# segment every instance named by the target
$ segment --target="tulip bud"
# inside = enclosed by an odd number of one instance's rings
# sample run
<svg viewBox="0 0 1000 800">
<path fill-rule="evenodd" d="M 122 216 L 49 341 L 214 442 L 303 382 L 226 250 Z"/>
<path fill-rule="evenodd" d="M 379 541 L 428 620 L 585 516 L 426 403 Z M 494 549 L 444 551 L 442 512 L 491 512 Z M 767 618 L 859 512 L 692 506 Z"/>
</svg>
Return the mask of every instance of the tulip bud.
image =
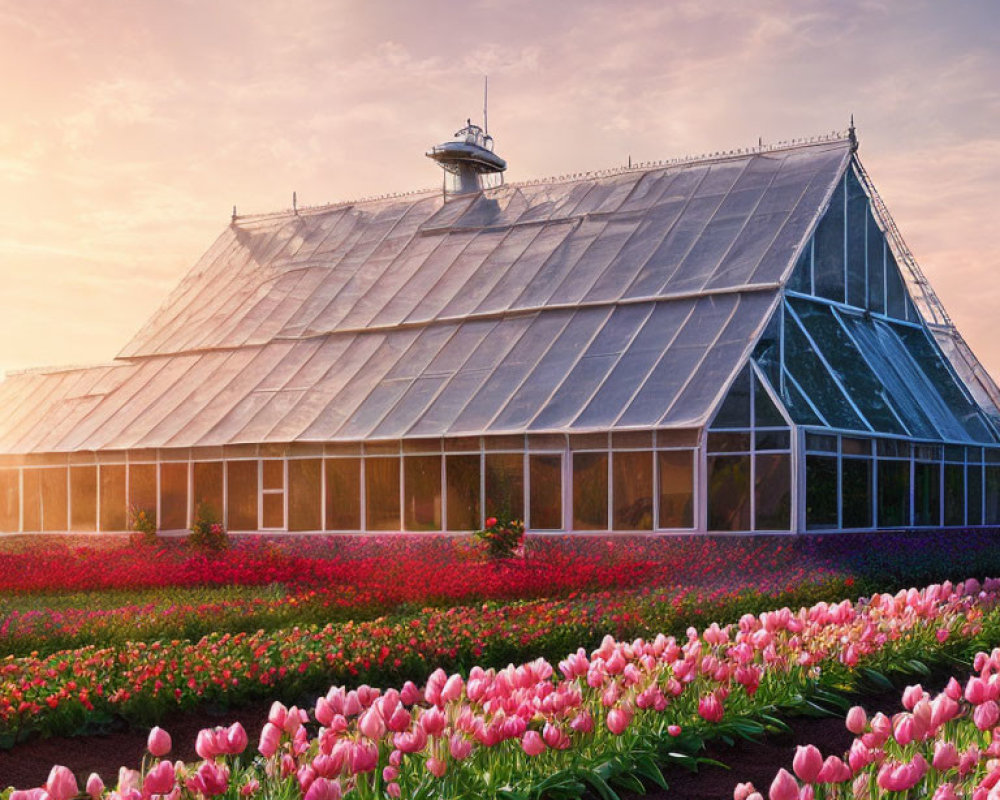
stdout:
<svg viewBox="0 0 1000 800">
<path fill-rule="evenodd" d="M 87 780 L 85 790 L 92 800 L 99 800 L 105 788 L 103 781 L 97 773 L 91 773 Z"/>
<path fill-rule="evenodd" d="M 823 758 L 819 750 L 815 746 L 811 745 L 797 747 L 793 762 L 793 771 L 798 778 L 805 783 L 814 783 L 823 765 Z"/>
<path fill-rule="evenodd" d="M 784 769 L 782 767 L 778 772 L 771 785 L 769 791 L 769 800 L 798 800 L 799 796 L 799 787 L 794 777 Z"/>
<path fill-rule="evenodd" d="M 169 753 L 172 747 L 171 737 L 166 731 L 159 727 L 155 727 L 150 730 L 147 742 L 147 748 L 152 756 L 159 758 Z"/>
<path fill-rule="evenodd" d="M 65 766 L 57 765 L 52 767 L 44 788 L 52 800 L 69 800 L 77 795 L 79 790 L 77 782 L 71 771 Z"/>
</svg>

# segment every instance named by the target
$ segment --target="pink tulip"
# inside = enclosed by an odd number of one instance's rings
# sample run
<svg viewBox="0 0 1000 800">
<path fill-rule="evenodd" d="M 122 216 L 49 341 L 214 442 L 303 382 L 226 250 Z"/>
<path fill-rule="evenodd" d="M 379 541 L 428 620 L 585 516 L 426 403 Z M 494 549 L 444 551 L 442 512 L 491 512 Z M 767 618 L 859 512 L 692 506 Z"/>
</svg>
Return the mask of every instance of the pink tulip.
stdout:
<svg viewBox="0 0 1000 800">
<path fill-rule="evenodd" d="M 240 789 L 240 795 L 243 797 L 251 797 L 261 788 L 258 780 L 254 778 L 250 778 Z"/>
<path fill-rule="evenodd" d="M 703 696 L 699 699 L 698 710 L 699 715 L 708 722 L 717 723 L 723 719 L 724 715 L 724 707 L 715 693 L 711 693 Z"/>
<path fill-rule="evenodd" d="M 799 796 L 799 787 L 794 777 L 783 768 L 779 770 L 772 783 L 769 790 L 769 800 L 798 800 Z"/>
<path fill-rule="evenodd" d="M 228 789 L 229 775 L 227 768 L 212 761 L 205 761 L 187 782 L 187 787 L 193 791 L 200 792 L 207 797 L 212 797 L 224 793 Z"/>
<path fill-rule="evenodd" d="M 99 800 L 105 788 L 103 781 L 97 773 L 91 773 L 87 780 L 85 790 L 88 796 L 94 800 Z"/>
<path fill-rule="evenodd" d="M 850 767 L 839 757 L 831 755 L 826 758 L 817 776 L 817 781 L 821 783 L 841 783 L 851 778 L 852 774 Z"/>
<path fill-rule="evenodd" d="M 733 800 L 746 800 L 750 795 L 756 791 L 752 782 L 748 782 L 744 783 L 738 783 L 734 789 Z"/>
<path fill-rule="evenodd" d="M 819 750 L 815 746 L 811 745 L 797 747 L 793 762 L 793 771 L 798 778 L 805 783 L 811 783 L 815 782 L 823 766 L 823 759 Z"/>
<path fill-rule="evenodd" d="M 203 760 L 210 761 L 217 757 L 221 752 L 216 741 L 216 734 L 214 730 L 210 729 L 201 729 L 197 735 L 195 747 L 196 752 Z"/>
<path fill-rule="evenodd" d="M 452 758 L 457 761 L 465 760 L 471 753 L 473 744 L 472 741 L 455 732 L 449 739 L 449 752 Z"/>
<path fill-rule="evenodd" d="M 397 733 L 393 736 L 393 743 L 396 748 L 403 753 L 416 753 L 422 751 L 426 747 L 428 740 L 428 736 L 422 727 L 418 725 L 412 731 Z"/>
<path fill-rule="evenodd" d="M 924 692 L 920 684 L 910 686 L 906 686 L 902 696 L 902 701 L 903 707 L 907 710 L 912 711 L 914 707 L 924 696 Z"/>
<path fill-rule="evenodd" d="M 239 755 L 245 750 L 248 744 L 248 736 L 244 728 L 240 722 L 235 722 L 224 730 L 224 737 L 217 737 L 217 742 L 221 738 L 224 748 L 223 753 L 230 755 Z"/>
<path fill-rule="evenodd" d="M 546 750 L 546 746 L 540 734 L 536 731 L 532 730 L 528 730 L 523 736 L 521 742 L 522 748 L 527 755 L 532 756 L 537 756 Z"/>
<path fill-rule="evenodd" d="M 853 706 L 848 712 L 845 720 L 847 730 L 853 734 L 859 735 L 864 731 L 867 724 L 867 716 L 865 710 L 860 706 Z"/>
<path fill-rule="evenodd" d="M 433 775 L 438 778 L 443 778 L 449 768 L 446 762 L 435 757 L 429 757 L 426 762 L 426 768 Z"/>
<path fill-rule="evenodd" d="M 279 728 L 283 728 L 288 716 L 288 710 L 280 701 L 276 701 L 271 704 L 268 716 L 268 721 Z"/>
<path fill-rule="evenodd" d="M 386 785 L 385 789 L 388 796 L 394 800 L 401 798 L 401 788 L 398 782 L 391 782 Z"/>
<path fill-rule="evenodd" d="M 455 674 L 450 676 L 441 691 L 440 698 L 442 703 L 447 703 L 459 699 L 464 688 L 464 682 L 460 675 Z"/>
<path fill-rule="evenodd" d="M 340 783 L 336 780 L 331 780 L 323 777 L 314 779 L 305 795 L 303 800 L 341 800 L 342 794 L 342 789 Z"/>
<path fill-rule="evenodd" d="M 593 719 L 589 711 L 585 709 L 578 713 L 570 723 L 570 727 L 574 732 L 581 733 L 589 733 L 593 731 L 594 727 Z"/>
<path fill-rule="evenodd" d="M 175 786 L 175 774 L 174 765 L 168 761 L 160 761 L 151 769 L 147 773 L 143 782 L 143 791 L 145 795 L 156 794 L 166 794 L 172 791 Z"/>
<path fill-rule="evenodd" d="M 406 681 L 400 691 L 400 699 L 406 706 L 411 706 L 419 702 L 422 698 L 422 694 L 415 684 L 410 681 Z"/>
<path fill-rule="evenodd" d="M 1000 708 L 994 700 L 986 700 L 975 708 L 973 712 L 973 720 L 977 728 L 983 731 L 992 729 L 1000 718 Z"/>
<path fill-rule="evenodd" d="M 621 735 L 628 727 L 632 719 L 632 712 L 626 707 L 620 706 L 611 710 L 607 715 L 606 724 L 609 730 L 616 735 Z"/>
<path fill-rule="evenodd" d="M 159 727 L 154 727 L 150 730 L 147 742 L 147 748 L 151 755 L 157 758 L 164 756 L 169 753 L 172 747 L 171 737 L 166 731 Z"/>
<path fill-rule="evenodd" d="M 440 736 L 444 729 L 446 724 L 446 719 L 442 711 L 435 707 L 423 710 L 419 718 L 419 726 L 426 732 L 428 736 Z"/>
<path fill-rule="evenodd" d="M 36 788 L 25 790 L 15 790 L 10 793 L 8 800 L 49 800 L 49 796 L 44 788 Z"/>
<path fill-rule="evenodd" d="M 960 758 L 958 751 L 954 743 L 943 741 L 939 741 L 935 743 L 932 765 L 936 770 L 944 772 L 958 765 Z"/>
<path fill-rule="evenodd" d="M 947 783 L 938 787 L 931 800 L 960 800 L 960 796 L 955 793 L 955 790 L 951 783 Z"/>
<path fill-rule="evenodd" d="M 378 740 L 385 734 L 386 726 L 381 714 L 377 707 L 373 706 L 364 712 L 359 719 L 358 724 L 359 731 L 365 736 L 373 740 Z"/>
<path fill-rule="evenodd" d="M 44 787 L 51 800 L 69 800 L 78 794 L 79 788 L 75 778 L 70 770 L 64 766 L 57 765 L 52 767 Z"/>
<path fill-rule="evenodd" d="M 277 752 L 282 734 L 282 729 L 270 721 L 264 725 L 261 732 L 258 749 L 261 754 L 266 758 L 271 758 Z"/>
</svg>

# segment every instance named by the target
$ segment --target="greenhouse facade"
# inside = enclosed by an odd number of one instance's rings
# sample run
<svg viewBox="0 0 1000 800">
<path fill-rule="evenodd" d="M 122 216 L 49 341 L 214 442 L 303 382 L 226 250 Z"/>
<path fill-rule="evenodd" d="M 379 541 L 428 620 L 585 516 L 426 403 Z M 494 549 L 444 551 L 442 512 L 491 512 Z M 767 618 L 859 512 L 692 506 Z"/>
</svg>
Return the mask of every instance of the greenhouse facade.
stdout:
<svg viewBox="0 0 1000 800">
<path fill-rule="evenodd" d="M 858 158 L 852 134 L 445 196 L 438 191 L 233 219 L 232 223 L 115 360 L 92 367 L 21 372 L 0 383 L 0 532 L 123 531 L 136 510 L 145 510 L 163 531 L 182 530 L 206 514 L 233 531 L 372 532 L 475 530 L 491 515 L 522 518 L 530 532 L 793 532 L 1000 525 L 1000 392 L 952 325 L 906 247 Z"/>
</svg>

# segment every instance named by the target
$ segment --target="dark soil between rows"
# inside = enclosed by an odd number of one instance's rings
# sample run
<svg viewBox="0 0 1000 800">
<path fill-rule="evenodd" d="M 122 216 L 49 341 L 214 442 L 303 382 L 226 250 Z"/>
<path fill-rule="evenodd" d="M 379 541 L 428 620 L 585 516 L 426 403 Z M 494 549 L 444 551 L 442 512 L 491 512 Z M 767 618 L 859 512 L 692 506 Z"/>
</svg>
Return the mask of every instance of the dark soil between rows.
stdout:
<svg viewBox="0 0 1000 800">
<path fill-rule="evenodd" d="M 721 742 L 711 744 L 702 755 L 726 764 L 729 769 L 707 766 L 695 774 L 679 767 L 664 772 L 670 788 L 665 791 L 653 786 L 645 797 L 654 800 L 729 800 L 736 782 L 751 781 L 764 795 L 779 768 L 790 770 L 796 745 L 815 744 L 825 755 L 843 755 L 853 739 L 840 717 L 818 718 L 792 717 L 787 719 L 792 732 L 773 734 L 760 743 L 741 741 L 730 747 Z M 32 788 L 44 782 L 53 764 L 64 764 L 76 774 L 81 786 L 91 772 L 98 772 L 109 786 L 116 779 L 120 765 L 138 768 L 145 752 L 146 731 L 133 729 L 83 737 L 35 739 L 17 746 L 14 750 L 0 752 L 0 787 Z M 172 736 L 175 747 L 170 757 L 197 761 L 194 744 L 198 731 L 204 728 L 240 721 L 250 734 L 252 748 L 267 716 L 268 703 L 238 710 L 188 712 L 173 715 L 161 724 Z M 864 698 L 859 701 L 870 713 L 881 711 L 890 714 L 900 711 L 900 691 L 892 691 Z M 637 797 L 623 793 L 623 799 Z"/>
</svg>

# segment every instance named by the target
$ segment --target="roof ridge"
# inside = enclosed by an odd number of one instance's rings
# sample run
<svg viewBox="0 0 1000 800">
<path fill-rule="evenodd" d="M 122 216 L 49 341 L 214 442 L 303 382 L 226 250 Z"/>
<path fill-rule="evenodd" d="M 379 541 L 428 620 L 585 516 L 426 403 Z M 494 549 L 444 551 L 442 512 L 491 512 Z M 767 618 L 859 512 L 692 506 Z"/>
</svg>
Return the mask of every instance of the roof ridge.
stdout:
<svg viewBox="0 0 1000 800">
<path fill-rule="evenodd" d="M 753 155 L 776 152 L 838 142 L 851 143 L 850 132 L 834 130 L 827 134 L 779 141 L 768 144 L 761 142 L 754 147 L 675 157 L 667 160 L 639 162 L 630 165 L 611 167 L 598 170 L 526 179 L 487 189 L 483 193 L 497 192 L 501 189 L 564 183 L 580 180 L 607 177 L 662 168 L 699 163 L 713 163 Z M 363 204 L 422 195 L 435 195 L 440 192 L 440 188 L 423 188 L 411 190 L 364 196 L 353 199 L 253 214 L 233 215 L 233 223 L 240 221 L 253 222 L 287 216 L 300 216 Z"/>
</svg>

